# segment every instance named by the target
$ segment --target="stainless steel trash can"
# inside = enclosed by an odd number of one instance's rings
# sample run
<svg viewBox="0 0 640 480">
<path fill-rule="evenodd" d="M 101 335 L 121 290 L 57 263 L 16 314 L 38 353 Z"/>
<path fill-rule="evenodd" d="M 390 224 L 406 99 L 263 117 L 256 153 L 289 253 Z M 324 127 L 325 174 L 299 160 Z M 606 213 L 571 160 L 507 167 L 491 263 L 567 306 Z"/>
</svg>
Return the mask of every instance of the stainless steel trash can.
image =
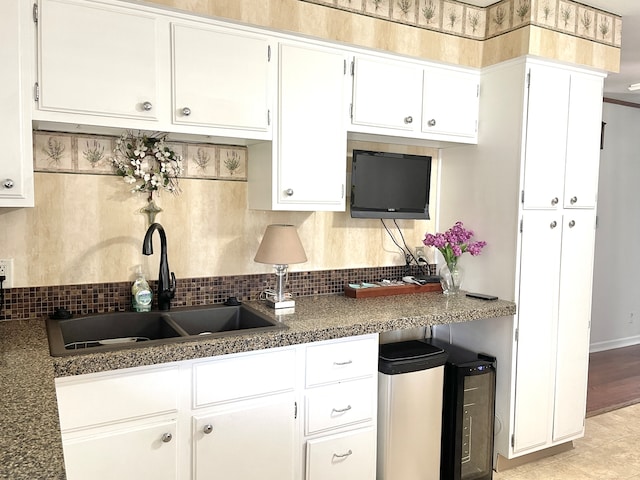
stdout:
<svg viewBox="0 0 640 480">
<path fill-rule="evenodd" d="M 442 349 L 419 340 L 401 342 L 380 345 L 379 355 L 378 430 L 377 480 L 440 480 L 440 468 L 444 369 L 448 354 Z"/>
</svg>

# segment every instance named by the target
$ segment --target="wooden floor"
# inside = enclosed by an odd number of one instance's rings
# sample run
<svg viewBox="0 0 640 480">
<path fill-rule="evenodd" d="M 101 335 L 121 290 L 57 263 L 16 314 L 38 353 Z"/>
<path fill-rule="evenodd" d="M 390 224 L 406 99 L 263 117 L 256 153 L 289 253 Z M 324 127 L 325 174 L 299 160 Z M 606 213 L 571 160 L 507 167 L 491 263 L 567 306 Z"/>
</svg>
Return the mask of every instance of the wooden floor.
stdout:
<svg viewBox="0 0 640 480">
<path fill-rule="evenodd" d="M 633 346 L 593 353 L 590 356 L 587 402 L 587 417 L 596 415 L 640 402 L 640 345 Z"/>
</svg>

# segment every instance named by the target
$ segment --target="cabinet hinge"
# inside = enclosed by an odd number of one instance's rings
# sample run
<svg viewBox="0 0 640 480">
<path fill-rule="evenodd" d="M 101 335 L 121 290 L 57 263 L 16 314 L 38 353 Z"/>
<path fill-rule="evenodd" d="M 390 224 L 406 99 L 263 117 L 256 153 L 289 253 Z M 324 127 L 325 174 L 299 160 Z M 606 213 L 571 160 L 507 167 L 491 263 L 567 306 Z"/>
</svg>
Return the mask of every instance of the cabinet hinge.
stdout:
<svg viewBox="0 0 640 480">
<path fill-rule="evenodd" d="M 523 219 L 520 219 L 520 223 L 519 228 L 520 233 L 524 232 L 523 231 Z"/>
<path fill-rule="evenodd" d="M 521 203 L 524 204 L 524 190 L 522 190 L 521 193 Z"/>
<path fill-rule="evenodd" d="M 353 104 L 351 103 L 349 107 L 349 114 L 350 118 L 353 118 Z"/>
<path fill-rule="evenodd" d="M 480 84 L 477 84 L 477 97 L 479 97 Z"/>
<path fill-rule="evenodd" d="M 515 333 L 515 342 L 518 342 L 519 338 L 519 329 L 516 328 Z"/>
<path fill-rule="evenodd" d="M 355 60 L 352 60 L 351 64 L 350 73 L 353 77 L 354 74 L 355 68 Z"/>
<path fill-rule="evenodd" d="M 37 103 L 39 100 L 39 85 L 37 81 L 34 85 L 34 99 Z"/>
<path fill-rule="evenodd" d="M 267 114 L 267 123 L 269 127 L 271 125 L 270 110 L 271 109 L 268 109 Z"/>
<path fill-rule="evenodd" d="M 341 186 L 341 199 L 344 199 L 345 197 L 345 186 L 344 182 Z"/>
<path fill-rule="evenodd" d="M 596 214 L 595 221 L 595 227 L 597 230 L 598 226 L 598 217 Z"/>
<path fill-rule="evenodd" d="M 297 415 L 298 409 L 297 402 L 294 402 L 294 419 L 297 419 Z"/>
<path fill-rule="evenodd" d="M 37 3 L 34 3 L 32 9 L 33 22 L 37 24 L 38 22 L 38 7 Z"/>
<path fill-rule="evenodd" d="M 272 61 L 271 60 L 271 47 L 269 44 L 267 50 L 267 54 L 268 62 Z"/>
<path fill-rule="evenodd" d="M 530 70 L 527 74 L 527 76 L 526 83 L 528 89 L 530 86 L 531 75 L 531 71 Z"/>
<path fill-rule="evenodd" d="M 515 436 L 513 433 L 511 436 L 511 447 L 514 448 L 515 446 Z"/>
<path fill-rule="evenodd" d="M 347 61 L 345 58 L 343 61 L 343 74 L 346 75 L 347 71 Z"/>
</svg>

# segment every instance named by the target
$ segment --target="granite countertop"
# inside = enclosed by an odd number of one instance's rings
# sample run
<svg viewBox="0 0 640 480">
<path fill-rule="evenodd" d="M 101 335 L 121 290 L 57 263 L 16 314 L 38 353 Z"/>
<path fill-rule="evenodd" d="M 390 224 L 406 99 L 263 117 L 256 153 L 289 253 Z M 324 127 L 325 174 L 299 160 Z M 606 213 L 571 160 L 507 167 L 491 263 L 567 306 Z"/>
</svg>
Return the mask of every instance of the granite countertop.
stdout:
<svg viewBox="0 0 640 480">
<path fill-rule="evenodd" d="M 213 338 L 202 337 L 192 341 L 64 357 L 50 357 L 44 319 L 0 322 L 0 377 L 2 381 L 0 400 L 3 411 L 0 422 L 3 434 L 0 438 L 0 479 L 65 479 L 55 391 L 54 378 L 58 377 L 235 353 L 373 333 L 515 315 L 515 303 L 501 300 L 489 301 L 471 299 L 464 296 L 447 297 L 439 293 L 416 294 L 357 299 L 336 295 L 296 298 L 295 312 L 280 315 L 258 301 L 247 304 L 286 324 L 286 329 Z"/>
</svg>

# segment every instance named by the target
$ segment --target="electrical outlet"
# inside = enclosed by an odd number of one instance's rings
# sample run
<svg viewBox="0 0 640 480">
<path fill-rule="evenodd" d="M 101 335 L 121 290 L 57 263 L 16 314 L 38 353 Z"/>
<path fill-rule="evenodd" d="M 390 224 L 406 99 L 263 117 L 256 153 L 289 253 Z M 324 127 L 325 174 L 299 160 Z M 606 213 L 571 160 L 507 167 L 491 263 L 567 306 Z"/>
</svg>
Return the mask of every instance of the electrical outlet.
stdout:
<svg viewBox="0 0 640 480">
<path fill-rule="evenodd" d="M 12 288 L 13 282 L 13 259 L 0 259 L 0 276 L 4 276 L 6 277 L 2 284 L 3 288 Z"/>
<path fill-rule="evenodd" d="M 416 246 L 415 249 L 415 255 L 416 259 L 423 258 L 426 260 L 425 251 L 425 247 L 423 246 Z"/>
</svg>

